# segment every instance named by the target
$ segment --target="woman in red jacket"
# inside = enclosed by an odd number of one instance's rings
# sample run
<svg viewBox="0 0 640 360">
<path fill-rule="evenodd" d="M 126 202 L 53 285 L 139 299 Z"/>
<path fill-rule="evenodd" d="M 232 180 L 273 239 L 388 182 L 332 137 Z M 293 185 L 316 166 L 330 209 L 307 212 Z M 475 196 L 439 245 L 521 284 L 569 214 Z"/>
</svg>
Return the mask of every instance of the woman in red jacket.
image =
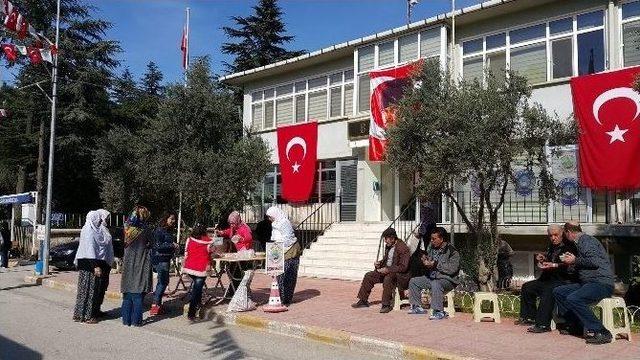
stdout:
<svg viewBox="0 0 640 360">
<path fill-rule="evenodd" d="M 235 246 L 237 251 L 253 249 L 253 243 L 252 232 L 249 226 L 243 222 L 238 211 L 234 211 L 229 215 L 228 220 L 230 227 L 224 230 L 217 230 L 215 235 L 231 239 Z"/>
<path fill-rule="evenodd" d="M 191 298 L 188 313 L 189 320 L 194 320 L 196 312 L 201 302 L 203 287 L 206 279 L 210 264 L 210 256 L 212 240 L 207 234 L 206 229 L 203 225 L 196 225 L 192 231 L 190 236 L 187 240 L 185 250 L 185 257 L 183 269 L 183 273 L 189 274 L 193 281 Z"/>
</svg>

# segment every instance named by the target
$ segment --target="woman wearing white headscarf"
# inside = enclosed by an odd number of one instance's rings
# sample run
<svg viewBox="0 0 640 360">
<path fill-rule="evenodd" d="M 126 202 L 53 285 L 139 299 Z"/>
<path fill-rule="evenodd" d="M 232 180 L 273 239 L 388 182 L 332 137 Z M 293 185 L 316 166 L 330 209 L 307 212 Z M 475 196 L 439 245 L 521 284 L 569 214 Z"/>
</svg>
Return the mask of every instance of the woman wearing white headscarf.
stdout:
<svg viewBox="0 0 640 360">
<path fill-rule="evenodd" d="M 97 258 L 105 262 L 100 262 L 101 272 L 101 284 L 97 297 L 97 304 L 94 313 L 94 317 L 99 318 L 104 316 L 104 314 L 100 309 L 103 303 L 105 294 L 109 285 L 110 272 L 114 261 L 114 253 L 112 240 L 112 236 L 107 226 L 110 215 L 109 211 L 102 209 L 95 211 L 99 214 L 101 221 L 100 229 L 102 233 L 103 237 Z"/>
<path fill-rule="evenodd" d="M 90 211 L 86 217 L 86 221 L 81 231 L 79 245 L 74 262 L 79 271 L 78 282 L 77 297 L 74 311 L 73 320 L 93 324 L 97 322 L 95 318 L 95 312 L 97 308 L 98 294 L 101 287 L 102 265 L 104 264 L 107 252 L 104 235 L 101 226 L 102 220 L 100 214 L 95 211 Z"/>
<path fill-rule="evenodd" d="M 266 214 L 271 222 L 272 228 L 272 232 L 271 237 L 272 241 L 283 243 L 285 253 L 284 272 L 278 276 L 278 282 L 282 305 L 289 306 L 292 302 L 296 284 L 299 265 L 299 258 L 302 253 L 302 248 L 296 237 L 291 223 L 284 211 L 277 207 L 273 206 L 267 210 Z"/>
</svg>

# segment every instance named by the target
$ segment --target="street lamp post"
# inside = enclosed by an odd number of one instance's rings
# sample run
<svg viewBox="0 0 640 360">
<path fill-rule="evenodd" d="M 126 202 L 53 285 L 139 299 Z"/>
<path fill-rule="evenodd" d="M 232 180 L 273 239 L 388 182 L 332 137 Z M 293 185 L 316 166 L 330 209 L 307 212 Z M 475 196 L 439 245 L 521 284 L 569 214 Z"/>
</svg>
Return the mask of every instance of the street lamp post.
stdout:
<svg viewBox="0 0 640 360">
<path fill-rule="evenodd" d="M 42 256 L 43 264 L 43 275 L 49 275 L 49 253 L 51 233 L 51 214 L 52 194 L 53 176 L 54 160 L 55 138 L 56 109 L 57 101 L 57 77 L 58 55 L 57 51 L 59 43 L 60 13 L 60 0 L 57 0 L 56 32 L 55 45 L 56 52 L 53 59 L 52 80 L 51 116 L 50 127 L 50 134 L 47 183 L 46 218 L 45 229 L 45 241 L 43 245 L 43 252 Z"/>
</svg>

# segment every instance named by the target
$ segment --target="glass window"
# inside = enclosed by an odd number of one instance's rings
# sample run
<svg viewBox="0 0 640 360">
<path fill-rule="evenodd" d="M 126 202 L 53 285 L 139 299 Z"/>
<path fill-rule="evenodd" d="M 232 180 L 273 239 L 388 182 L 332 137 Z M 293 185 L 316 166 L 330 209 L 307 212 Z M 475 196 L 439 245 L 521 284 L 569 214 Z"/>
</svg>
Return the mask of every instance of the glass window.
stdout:
<svg viewBox="0 0 640 360">
<path fill-rule="evenodd" d="M 251 129 L 254 131 L 258 131 L 262 130 L 262 104 L 260 103 L 258 104 L 253 104 L 252 107 L 252 118 Z"/>
<path fill-rule="evenodd" d="M 289 85 L 285 85 L 277 87 L 276 92 L 277 96 L 287 95 L 292 93 L 293 91 L 293 84 L 287 84 Z"/>
<path fill-rule="evenodd" d="M 564 39 L 554 40 L 551 42 L 552 62 L 552 79 L 557 79 L 569 77 L 573 75 L 572 54 L 572 38 L 566 38 Z"/>
<path fill-rule="evenodd" d="M 327 119 L 327 91 L 318 91 L 320 92 L 310 93 L 309 96 L 309 106 L 308 115 L 309 121 L 319 121 Z"/>
<path fill-rule="evenodd" d="M 539 39 L 546 37 L 546 24 L 541 24 L 533 26 L 524 28 L 512 31 L 509 33 L 510 37 L 510 43 L 513 44 Z"/>
<path fill-rule="evenodd" d="M 251 94 L 251 97 L 253 102 L 262 100 L 263 91 L 256 91 Z"/>
<path fill-rule="evenodd" d="M 291 124 L 293 121 L 293 98 L 289 97 L 290 98 L 281 99 L 277 100 L 276 105 L 276 124 L 279 125 Z"/>
<path fill-rule="evenodd" d="M 549 23 L 550 33 L 552 36 L 561 34 L 570 33 L 573 31 L 573 18 L 566 18 L 564 19 L 557 20 Z"/>
<path fill-rule="evenodd" d="M 440 54 L 441 41 L 440 38 L 440 28 L 435 28 L 424 31 L 420 33 L 420 58 L 426 58 L 434 56 L 439 56 Z M 480 49 L 482 49 L 482 43 L 480 43 Z"/>
<path fill-rule="evenodd" d="M 418 59 L 418 33 L 414 34 L 408 35 L 399 38 L 399 62 L 406 62 Z"/>
<path fill-rule="evenodd" d="M 305 115 L 306 107 L 306 103 L 305 96 L 304 94 L 302 95 L 297 95 L 295 99 L 296 102 L 295 107 L 295 122 L 298 123 L 305 122 L 306 113 Z"/>
<path fill-rule="evenodd" d="M 477 56 L 479 57 L 470 58 L 463 60 L 463 79 L 466 81 L 471 81 L 475 79 L 482 81 L 483 77 L 483 60 L 482 56 Z"/>
<path fill-rule="evenodd" d="M 505 78 L 506 58 L 506 54 L 503 50 L 495 53 L 487 54 L 487 68 L 496 78 L 499 82 L 503 82 Z"/>
<path fill-rule="evenodd" d="M 274 127 L 274 105 L 273 101 L 269 101 L 264 103 L 264 127 L 265 129 Z"/>
<path fill-rule="evenodd" d="M 370 92 L 371 94 L 370 85 L 370 78 L 368 74 L 364 74 L 359 76 L 358 83 L 358 112 L 364 112 L 370 110 Z"/>
<path fill-rule="evenodd" d="M 631 66 L 640 65 L 640 21 L 635 21 L 623 24 L 623 42 L 624 46 L 623 50 L 624 62 L 624 66 Z"/>
<path fill-rule="evenodd" d="M 330 83 L 330 85 L 334 85 L 337 84 L 342 83 L 342 72 L 338 73 L 331 75 L 329 79 Z"/>
<path fill-rule="evenodd" d="M 264 91 L 264 98 L 266 99 L 270 99 L 274 97 L 274 89 L 272 88 Z"/>
<path fill-rule="evenodd" d="M 487 37 L 486 40 L 486 50 L 488 50 L 503 47 L 506 45 L 506 36 L 505 32 L 500 34 L 492 35 Z"/>
<path fill-rule="evenodd" d="M 295 83 L 295 91 L 298 92 L 302 92 L 306 90 L 306 81 L 300 81 Z"/>
<path fill-rule="evenodd" d="M 347 84 L 344 88 L 344 115 L 347 116 L 351 116 L 353 112 L 353 84 Z"/>
<path fill-rule="evenodd" d="M 578 15 L 577 18 L 577 22 L 578 30 L 582 30 L 590 28 L 602 26 L 603 24 L 603 11 L 597 11 L 589 13 Z"/>
<path fill-rule="evenodd" d="M 346 72 L 345 70 L 344 77 L 346 82 L 353 80 L 354 72 L 353 70 L 347 70 Z"/>
<path fill-rule="evenodd" d="M 394 41 L 390 41 L 385 43 L 380 44 L 378 48 L 378 66 L 381 67 L 395 63 L 394 52 L 395 46 Z"/>
<path fill-rule="evenodd" d="M 362 72 L 370 70 L 374 68 L 374 61 L 375 47 L 372 45 L 358 49 L 358 71 Z"/>
<path fill-rule="evenodd" d="M 522 47 L 511 50 L 510 69 L 527 78 L 529 84 L 537 84 L 547 81 L 546 48 L 545 42 L 540 44 L 535 44 Z"/>
<path fill-rule="evenodd" d="M 463 42 L 463 54 L 469 54 L 477 52 L 483 51 L 483 39 L 478 39 L 474 40 Z"/>
<path fill-rule="evenodd" d="M 634 2 L 629 2 L 622 5 L 622 17 L 623 19 L 627 19 L 633 17 L 640 16 L 640 4 L 639 0 Z"/>
<path fill-rule="evenodd" d="M 335 117 L 342 116 L 342 88 L 340 87 L 330 88 L 330 117 Z"/>
<path fill-rule="evenodd" d="M 604 37 L 603 30 L 599 30 L 597 31 L 579 34 L 577 38 L 578 54 L 578 74 L 580 75 L 591 74 L 603 71 L 605 59 L 604 54 Z"/>
<path fill-rule="evenodd" d="M 310 90 L 319 88 L 324 87 L 327 85 L 327 78 L 326 76 L 322 76 L 309 80 L 308 85 Z"/>
</svg>

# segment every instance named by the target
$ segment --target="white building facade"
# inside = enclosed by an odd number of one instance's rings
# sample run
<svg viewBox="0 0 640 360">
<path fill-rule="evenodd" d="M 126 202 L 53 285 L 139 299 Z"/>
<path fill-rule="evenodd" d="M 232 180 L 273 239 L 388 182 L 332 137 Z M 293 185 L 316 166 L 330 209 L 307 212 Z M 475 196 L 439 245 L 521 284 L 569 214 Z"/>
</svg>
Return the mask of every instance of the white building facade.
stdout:
<svg viewBox="0 0 640 360">
<path fill-rule="evenodd" d="M 569 83 L 570 77 L 640 65 L 640 1 L 588 0 L 494 0 L 456 11 L 454 32 L 451 12 L 394 29 L 339 44 L 292 59 L 223 77 L 221 81 L 243 88 L 243 124 L 265 140 L 273 150 L 271 160 L 274 166 L 255 196 L 255 201 L 261 203 L 282 203 L 278 170 L 276 126 L 318 120 L 318 174 L 312 203 L 332 203 L 340 208 L 341 222 L 392 222 L 414 201 L 411 180 L 400 178 L 386 163 L 370 162 L 367 158 L 370 91 L 369 71 L 394 67 L 420 59 L 437 59 L 443 69 L 450 69 L 453 76 L 464 79 L 482 78 L 485 68 L 498 73 L 504 69 L 514 70 L 527 77 L 533 89 L 532 99 L 563 120 L 572 121 L 572 101 Z M 501 217 L 503 232 L 523 240 L 513 247 L 523 252 L 523 263 L 518 266 L 532 267 L 528 251 L 538 250 L 544 242 L 544 225 L 548 222 L 563 222 L 570 219 L 593 225 L 595 235 L 629 237 L 637 235 L 637 227 L 629 225 L 604 231 L 601 224 L 634 223 L 640 216 L 640 196 L 636 194 L 596 194 L 583 190 L 578 204 L 567 207 L 560 203 L 539 205 L 536 193 L 522 197 L 510 189 Z M 463 228 L 445 201 L 441 206 L 440 221 L 464 233 Z M 473 201 L 472 188 L 460 187 L 461 196 L 468 196 L 470 205 Z"/>
</svg>

